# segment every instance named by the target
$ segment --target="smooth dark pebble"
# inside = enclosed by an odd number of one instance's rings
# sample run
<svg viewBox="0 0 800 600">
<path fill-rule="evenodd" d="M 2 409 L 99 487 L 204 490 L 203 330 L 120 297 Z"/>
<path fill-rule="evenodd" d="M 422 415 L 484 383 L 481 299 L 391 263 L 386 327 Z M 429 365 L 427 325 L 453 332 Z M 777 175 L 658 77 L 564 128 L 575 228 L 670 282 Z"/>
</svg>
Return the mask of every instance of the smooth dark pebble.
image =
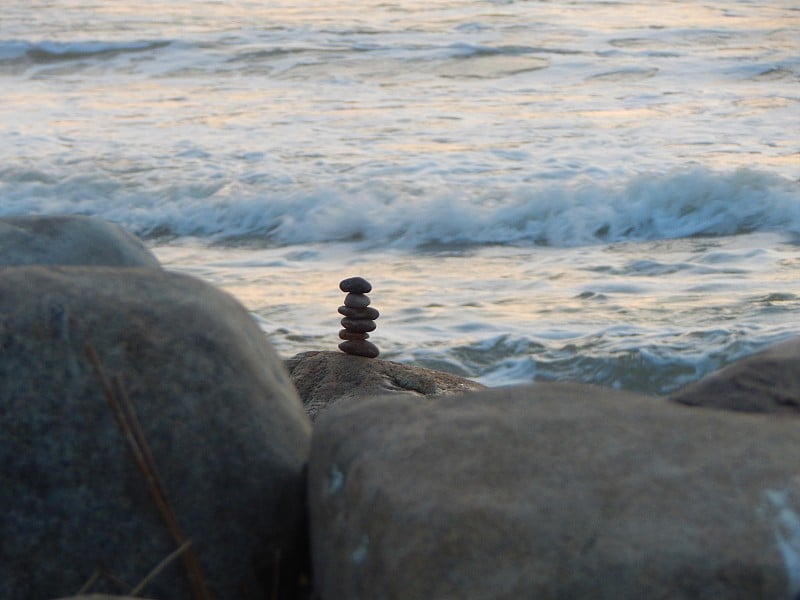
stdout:
<svg viewBox="0 0 800 600">
<path fill-rule="evenodd" d="M 367 319 L 374 320 L 378 318 L 380 314 L 378 310 L 372 307 L 356 308 L 345 306 L 341 306 L 337 309 L 339 313 L 347 317 L 355 319 Z"/>
<path fill-rule="evenodd" d="M 371 320 L 361 319 L 351 319 L 347 317 L 341 319 L 341 325 L 347 330 L 353 332 L 362 333 L 372 331 L 377 328 L 375 322 Z"/>
<path fill-rule="evenodd" d="M 344 300 L 345 306 L 355 308 L 364 308 L 368 306 L 371 302 L 370 298 L 364 294 L 358 293 L 348 293 Z"/>
<path fill-rule="evenodd" d="M 344 341 L 338 345 L 339 349 L 348 354 L 353 355 L 361 356 L 369 358 L 376 358 L 379 354 L 379 349 L 375 345 L 368 341 L 354 340 L 352 341 Z"/>
<path fill-rule="evenodd" d="M 339 338 L 345 340 L 364 340 L 370 337 L 369 333 L 363 332 L 354 332 L 343 329 L 339 331 Z"/>
<path fill-rule="evenodd" d="M 367 293 L 372 290 L 372 286 L 368 281 L 361 277 L 351 277 L 341 281 L 339 286 L 342 292 Z"/>
</svg>

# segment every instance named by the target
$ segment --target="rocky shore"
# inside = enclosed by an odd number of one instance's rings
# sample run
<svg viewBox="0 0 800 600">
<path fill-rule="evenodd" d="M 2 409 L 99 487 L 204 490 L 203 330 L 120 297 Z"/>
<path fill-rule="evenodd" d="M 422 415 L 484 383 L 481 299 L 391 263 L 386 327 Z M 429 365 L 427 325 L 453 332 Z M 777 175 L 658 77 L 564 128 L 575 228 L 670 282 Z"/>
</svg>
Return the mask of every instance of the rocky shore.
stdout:
<svg viewBox="0 0 800 600">
<path fill-rule="evenodd" d="M 800 591 L 800 337 L 739 361 L 665 399 L 567 382 L 490 389 L 455 375 L 337 351 L 311 351 L 285 360 L 278 356 L 246 310 L 232 297 L 199 280 L 166 271 L 140 241 L 115 225 L 87 217 L 23 217 L 0 219 L 0 581 L 0 599 L 71 598 L 234 599 L 547 598 L 797 599 Z"/>
</svg>

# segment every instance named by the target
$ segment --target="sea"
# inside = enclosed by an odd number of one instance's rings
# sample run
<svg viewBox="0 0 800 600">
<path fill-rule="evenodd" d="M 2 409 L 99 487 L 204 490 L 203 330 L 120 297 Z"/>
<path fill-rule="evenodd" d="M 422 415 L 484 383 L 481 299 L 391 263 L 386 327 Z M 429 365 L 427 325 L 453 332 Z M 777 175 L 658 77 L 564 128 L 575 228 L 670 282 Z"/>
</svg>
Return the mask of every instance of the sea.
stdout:
<svg viewBox="0 0 800 600">
<path fill-rule="evenodd" d="M 283 358 L 305 351 L 338 349 L 340 279 L 360 275 L 372 282 L 371 303 L 381 314 L 371 338 L 385 359 L 447 371 L 494 386 L 567 379 L 653 394 L 667 394 L 739 358 L 800 333 L 800 10 L 797 0 L 122 0 L 3 0 L 0 15 L 0 214 L 91 214 L 120 224 L 142 237 L 168 269 L 193 275 L 229 292 L 245 305 Z"/>
</svg>

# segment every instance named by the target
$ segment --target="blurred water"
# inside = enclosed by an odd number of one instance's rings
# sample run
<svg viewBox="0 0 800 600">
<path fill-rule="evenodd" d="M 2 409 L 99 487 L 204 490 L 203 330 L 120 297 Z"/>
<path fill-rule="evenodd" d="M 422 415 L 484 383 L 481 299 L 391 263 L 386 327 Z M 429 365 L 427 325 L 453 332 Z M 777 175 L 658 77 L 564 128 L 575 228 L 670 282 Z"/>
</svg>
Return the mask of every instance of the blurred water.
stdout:
<svg viewBox="0 0 800 600">
<path fill-rule="evenodd" d="M 206 248 L 190 244 L 155 248 L 165 265 L 203 278 L 232 292 L 252 310 L 280 353 L 286 356 L 309 350 L 336 350 L 339 314 L 335 311 L 344 299 L 337 282 L 348 275 L 362 274 L 373 283 L 372 305 L 382 313 L 371 339 L 382 349 L 382 358 L 426 366 L 474 378 L 492 386 L 543 380 L 576 380 L 653 393 L 667 393 L 734 360 L 797 333 L 797 315 L 800 308 L 800 248 L 774 234 L 755 234 L 730 237 L 686 239 L 565 248 L 478 247 L 446 252 L 360 252 L 352 245 L 307 246 L 301 251 L 291 248 L 261 249 Z"/>
<path fill-rule="evenodd" d="M 170 267 L 195 273 L 232 291 L 250 307 L 283 354 L 335 346 L 338 279 L 360 273 L 372 280 L 381 317 L 374 339 L 388 358 L 451 370 L 493 384 L 569 378 L 653 392 L 667 391 L 745 353 L 796 332 L 800 192 L 799 185 L 800 11 L 792 2 L 703 2 L 443 0 L 273 2 L 178 0 L 115 2 L 107 0 L 6 0 L 0 15 L 0 213 L 89 213 L 122 223 L 149 240 Z"/>
</svg>

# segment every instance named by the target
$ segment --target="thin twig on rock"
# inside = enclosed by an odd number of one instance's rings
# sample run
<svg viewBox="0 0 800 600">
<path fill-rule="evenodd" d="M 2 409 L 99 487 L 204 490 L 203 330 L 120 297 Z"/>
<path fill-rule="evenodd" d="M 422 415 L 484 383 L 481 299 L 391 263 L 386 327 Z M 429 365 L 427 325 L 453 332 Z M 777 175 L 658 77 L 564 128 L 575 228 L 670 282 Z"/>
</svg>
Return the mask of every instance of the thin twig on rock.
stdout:
<svg viewBox="0 0 800 600">
<path fill-rule="evenodd" d="M 83 595 L 88 593 L 101 577 L 107 579 L 117 585 L 120 590 L 128 589 L 130 586 L 108 570 L 104 565 L 99 568 L 98 567 L 76 594 L 78 596 Z"/>
<path fill-rule="evenodd" d="M 108 402 L 138 467 L 146 482 L 149 492 L 174 540 L 178 544 L 180 552 L 188 577 L 194 600 L 212 600 L 213 597 L 206 583 L 197 555 L 190 546 L 178 523 L 175 513 L 167 499 L 163 486 L 156 470 L 154 461 L 131 403 L 118 378 L 114 377 L 113 386 L 106 375 L 96 351 L 88 342 L 85 346 L 86 355 L 93 366 L 99 379 Z"/>
<path fill-rule="evenodd" d="M 191 546 L 191 541 L 187 541 L 182 546 L 178 548 L 165 558 L 154 568 L 150 572 L 141 582 L 128 593 L 129 596 L 134 597 L 138 595 L 160 572 Z"/>
<path fill-rule="evenodd" d="M 96 569 L 89 578 L 77 592 L 77 595 L 81 595 L 87 593 L 102 574 L 102 572 L 100 569 Z"/>
</svg>

